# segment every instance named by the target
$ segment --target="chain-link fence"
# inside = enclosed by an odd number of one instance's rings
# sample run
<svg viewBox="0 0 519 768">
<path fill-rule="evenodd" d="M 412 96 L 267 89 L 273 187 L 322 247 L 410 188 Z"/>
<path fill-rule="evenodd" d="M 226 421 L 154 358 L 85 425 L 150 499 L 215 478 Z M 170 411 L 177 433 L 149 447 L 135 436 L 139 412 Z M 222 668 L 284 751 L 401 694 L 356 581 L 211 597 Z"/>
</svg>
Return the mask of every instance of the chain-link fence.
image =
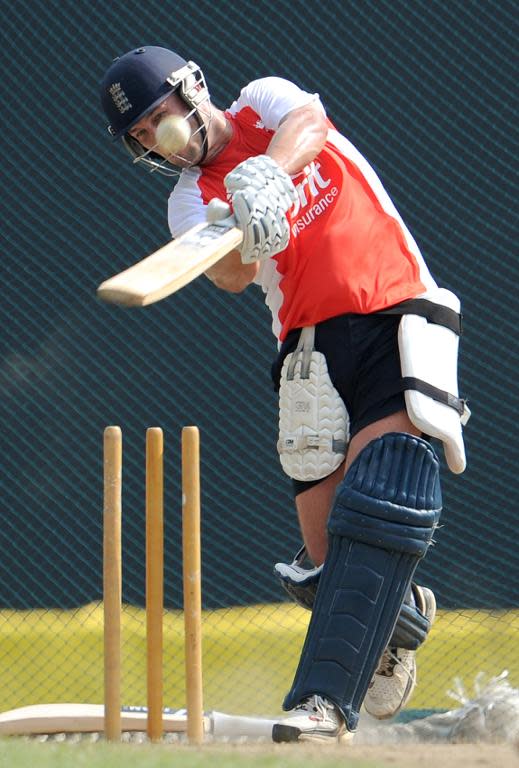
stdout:
<svg viewBox="0 0 519 768">
<path fill-rule="evenodd" d="M 96 284 L 167 241 L 166 206 L 170 181 L 142 173 L 109 138 L 99 105 L 98 82 L 113 57 L 140 44 L 165 45 L 202 65 L 216 105 L 226 107 L 250 79 L 276 73 L 320 94 L 332 120 L 372 162 L 418 242 L 438 282 L 460 293 L 466 319 L 461 348 L 461 382 L 474 414 L 466 431 L 469 466 L 461 478 L 444 474 L 444 512 L 436 546 L 420 568 L 419 579 L 437 592 L 440 614 L 428 644 L 420 651 L 421 682 L 410 706 L 425 708 L 449 706 L 445 692 L 456 674 L 471 682 L 479 669 L 495 675 L 507 667 L 519 684 L 519 558 L 515 544 L 518 452 L 513 434 L 519 408 L 516 386 L 518 305 L 515 296 L 513 132 L 518 115 L 511 97 L 518 75 L 513 69 L 516 16 L 512 2 L 412 0 L 248 1 L 236 3 L 202 0 L 195 4 L 19 0 L 2 4 L 5 61 L 2 80 L 4 172 L 0 400 L 3 469 L 0 540 L 0 649 L 2 709 L 44 701 L 100 701 L 102 697 L 101 585 L 102 431 L 106 424 L 121 424 L 124 432 L 124 516 L 125 696 L 129 704 L 144 700 L 144 433 L 146 426 L 162 425 L 166 434 L 166 695 L 171 706 L 183 705 L 180 526 L 180 427 L 197 423 L 202 433 L 204 650 L 206 705 L 228 711 L 273 713 L 289 685 L 309 617 L 286 601 L 271 574 L 273 561 L 290 559 L 300 544 L 288 479 L 282 476 L 275 451 L 277 406 L 268 371 L 275 352 L 268 313 L 254 288 L 238 296 L 220 293 L 202 277 L 170 299 L 143 310 L 122 310 L 97 303 Z"/>
</svg>

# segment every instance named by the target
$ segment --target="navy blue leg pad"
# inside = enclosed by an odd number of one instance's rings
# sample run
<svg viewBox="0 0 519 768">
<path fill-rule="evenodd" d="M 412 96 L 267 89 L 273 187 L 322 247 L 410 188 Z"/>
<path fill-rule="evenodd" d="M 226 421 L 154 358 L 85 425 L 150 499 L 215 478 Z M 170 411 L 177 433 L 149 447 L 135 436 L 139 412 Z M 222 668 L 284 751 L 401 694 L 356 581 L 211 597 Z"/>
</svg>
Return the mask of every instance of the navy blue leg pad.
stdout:
<svg viewBox="0 0 519 768">
<path fill-rule="evenodd" d="M 333 701 L 343 713 L 348 730 L 356 730 L 361 705 L 378 662 L 390 638 L 418 562 L 425 555 L 439 519 L 442 503 L 439 479 L 439 462 L 430 444 L 420 438 L 402 433 L 389 433 L 370 442 L 353 462 L 338 490 L 328 525 L 329 545 L 302 654 L 292 687 L 283 704 L 285 710 L 292 709 L 307 696 L 319 694 Z"/>
</svg>

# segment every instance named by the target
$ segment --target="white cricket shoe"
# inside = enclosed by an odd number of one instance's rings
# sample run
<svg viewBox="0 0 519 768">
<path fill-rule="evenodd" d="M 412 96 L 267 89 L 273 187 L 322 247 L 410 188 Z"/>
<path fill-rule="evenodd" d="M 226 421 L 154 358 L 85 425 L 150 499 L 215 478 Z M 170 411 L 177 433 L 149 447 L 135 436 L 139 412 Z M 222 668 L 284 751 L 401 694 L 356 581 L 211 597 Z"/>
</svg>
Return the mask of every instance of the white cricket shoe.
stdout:
<svg viewBox="0 0 519 768">
<path fill-rule="evenodd" d="M 344 720 L 336 706 L 326 698 L 318 695 L 314 695 L 305 699 L 281 721 L 273 726 L 272 737 L 274 742 L 324 742 L 337 743 L 344 739 L 345 735 L 354 736 L 346 731 Z"/>
<path fill-rule="evenodd" d="M 388 646 L 384 652 L 370 684 L 364 700 L 364 709 L 372 716 L 381 720 L 390 718 L 397 714 L 408 702 L 413 692 L 417 680 L 416 651 Z M 416 585 L 414 594 L 418 607 L 427 618 L 432 626 L 436 612 L 436 602 L 432 590 Z"/>
</svg>

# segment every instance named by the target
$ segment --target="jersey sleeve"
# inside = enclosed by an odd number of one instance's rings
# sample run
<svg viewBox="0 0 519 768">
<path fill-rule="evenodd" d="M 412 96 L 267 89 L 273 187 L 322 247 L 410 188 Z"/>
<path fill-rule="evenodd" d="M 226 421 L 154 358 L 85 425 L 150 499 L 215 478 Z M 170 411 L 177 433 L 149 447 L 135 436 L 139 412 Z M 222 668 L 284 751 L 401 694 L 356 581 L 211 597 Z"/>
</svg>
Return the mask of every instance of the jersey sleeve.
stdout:
<svg viewBox="0 0 519 768">
<path fill-rule="evenodd" d="M 312 94 L 304 91 L 292 82 L 282 78 L 273 76 L 254 80 L 243 88 L 238 99 L 232 104 L 228 111 L 234 116 L 247 106 L 252 108 L 260 117 L 265 128 L 273 131 L 277 130 L 284 117 L 292 110 L 314 103 L 320 107 L 325 115 L 324 108 L 317 93 Z"/>
<path fill-rule="evenodd" d="M 206 221 L 205 208 L 197 181 L 200 174 L 199 169 L 190 169 L 182 172 L 182 173 L 168 200 L 168 225 L 173 238 L 177 238 L 193 227 Z"/>
</svg>

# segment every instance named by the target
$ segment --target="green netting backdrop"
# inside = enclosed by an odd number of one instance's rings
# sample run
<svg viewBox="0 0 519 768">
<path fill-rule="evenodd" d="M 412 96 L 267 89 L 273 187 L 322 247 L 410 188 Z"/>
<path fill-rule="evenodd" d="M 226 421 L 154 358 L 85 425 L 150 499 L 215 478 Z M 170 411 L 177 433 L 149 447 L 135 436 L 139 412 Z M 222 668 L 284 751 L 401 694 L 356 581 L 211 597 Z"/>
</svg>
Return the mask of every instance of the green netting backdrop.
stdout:
<svg viewBox="0 0 519 768">
<path fill-rule="evenodd" d="M 516 541 L 518 495 L 516 425 L 519 418 L 517 326 L 519 322 L 516 210 L 517 101 L 516 9 L 511 1 L 370 0 L 198 2 L 110 2 L 18 0 L 2 4 L 2 217 L 0 383 L 1 484 L 0 513 L 0 665 L 26 673 L 4 675 L 1 708 L 36 702 L 43 694 L 31 681 L 52 680 L 44 694 L 53 699 L 100 697 L 85 686 L 92 669 L 81 665 L 80 630 L 65 639 L 71 662 L 66 676 L 55 679 L 56 651 L 38 658 L 38 642 L 55 644 L 63 626 L 58 609 L 67 609 L 70 622 L 87 622 L 82 606 L 99 606 L 102 584 L 102 430 L 106 424 L 120 424 L 124 433 L 124 601 L 142 607 L 144 591 L 144 433 L 147 426 L 162 425 L 166 435 L 166 602 L 172 613 L 180 607 L 180 428 L 197 423 L 202 433 L 204 606 L 209 617 L 241 605 L 253 636 L 263 624 L 246 610 L 284 601 L 271 573 L 272 562 L 291 557 L 300 544 L 288 479 L 281 474 L 276 453 L 277 405 L 268 370 L 276 350 L 262 296 L 254 287 L 237 296 L 219 292 L 202 277 L 170 299 L 140 311 L 102 306 L 95 298 L 95 285 L 167 241 L 166 204 L 171 181 L 133 167 L 121 147 L 111 143 L 99 105 L 98 81 L 114 56 L 142 44 L 165 45 L 202 65 L 216 105 L 225 108 L 251 79 L 276 73 L 320 94 L 332 120 L 372 162 L 419 244 L 437 280 L 461 295 L 465 320 L 459 377 L 474 414 L 466 432 L 468 468 L 461 478 L 444 473 L 444 514 L 436 545 L 420 568 L 420 580 L 435 589 L 440 609 L 455 622 L 466 617 L 470 636 L 492 616 L 508 637 L 499 660 L 518 676 L 519 557 Z M 476 674 L 470 650 L 457 655 L 454 630 L 445 619 L 451 674 Z M 230 670 L 223 627 L 205 677 L 211 681 L 211 667 Z M 492 641 L 480 665 L 495 674 Z M 423 705 L 436 703 L 434 688 L 422 689 Z M 27 630 L 27 648 L 16 641 Z M 210 705 L 223 705 L 216 692 Z M 258 695 L 255 711 L 266 708 Z"/>
</svg>

